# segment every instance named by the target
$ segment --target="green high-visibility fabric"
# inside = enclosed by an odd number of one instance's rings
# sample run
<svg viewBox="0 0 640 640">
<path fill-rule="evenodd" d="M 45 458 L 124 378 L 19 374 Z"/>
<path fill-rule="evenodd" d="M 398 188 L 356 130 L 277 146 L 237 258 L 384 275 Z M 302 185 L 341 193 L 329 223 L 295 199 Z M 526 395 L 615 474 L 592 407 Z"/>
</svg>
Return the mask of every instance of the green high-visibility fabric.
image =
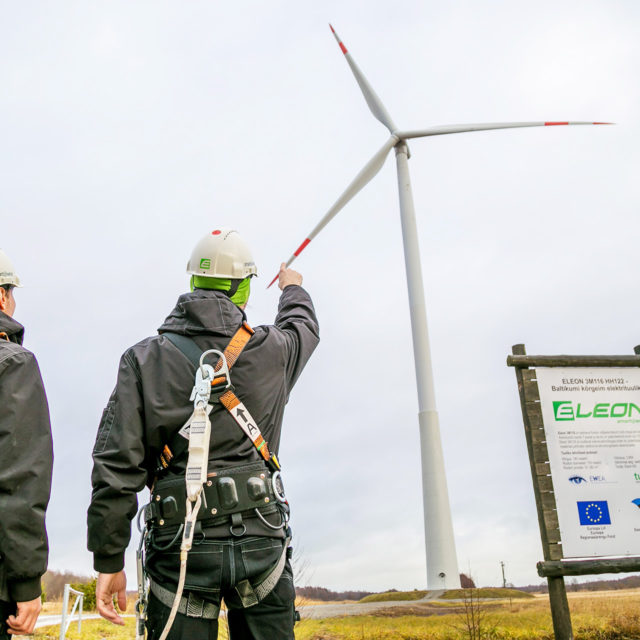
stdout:
<svg viewBox="0 0 640 640">
<path fill-rule="evenodd" d="M 193 291 L 195 288 L 228 291 L 231 289 L 231 279 L 226 279 L 203 276 L 192 275 L 191 282 L 191 290 Z M 248 300 L 250 292 L 250 276 L 241 281 L 235 294 L 230 298 L 233 303 L 239 306 L 245 304 Z"/>
</svg>

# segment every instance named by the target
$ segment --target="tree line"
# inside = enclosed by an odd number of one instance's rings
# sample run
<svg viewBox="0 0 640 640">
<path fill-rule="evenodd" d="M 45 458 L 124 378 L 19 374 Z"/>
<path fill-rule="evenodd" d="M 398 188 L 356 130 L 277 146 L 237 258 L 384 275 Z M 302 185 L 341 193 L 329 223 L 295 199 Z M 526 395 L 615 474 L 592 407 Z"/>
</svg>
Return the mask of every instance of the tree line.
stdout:
<svg viewBox="0 0 640 640">
<path fill-rule="evenodd" d="M 616 579 L 603 579 L 591 580 L 584 582 L 580 582 L 575 578 L 565 578 L 566 591 L 592 591 L 613 590 L 637 588 L 640 587 L 640 575 L 633 575 L 627 577 Z M 519 590 L 527 592 L 537 592 L 548 593 L 547 581 L 543 581 L 538 585 L 529 585 L 522 587 L 517 587 Z"/>
</svg>

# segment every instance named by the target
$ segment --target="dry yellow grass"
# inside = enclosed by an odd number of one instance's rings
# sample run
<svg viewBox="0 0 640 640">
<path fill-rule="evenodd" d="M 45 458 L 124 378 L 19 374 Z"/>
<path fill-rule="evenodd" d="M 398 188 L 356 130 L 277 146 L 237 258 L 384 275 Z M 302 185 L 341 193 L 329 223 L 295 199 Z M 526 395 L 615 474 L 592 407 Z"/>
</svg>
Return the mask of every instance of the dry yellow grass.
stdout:
<svg viewBox="0 0 640 640">
<path fill-rule="evenodd" d="M 48 601 L 44 603 L 43 602 L 41 614 L 46 615 L 60 614 L 62 609 L 62 601 Z"/>
<path fill-rule="evenodd" d="M 456 613 L 451 613 L 432 615 L 427 607 L 417 611 L 415 605 L 384 610 L 381 615 L 319 620 L 304 620 L 296 631 L 296 639 L 301 640 L 454 640 L 470 637 L 464 628 L 462 608 Z M 640 638 L 640 593 L 635 591 L 624 595 L 598 594 L 578 594 L 570 599 L 574 631 L 576 640 L 628 640 Z M 484 609 L 483 633 L 479 637 L 495 640 L 552 640 L 553 634 L 548 598 L 544 596 L 525 601 L 519 600 L 490 606 Z M 414 615 L 402 615 L 404 611 Z"/>
<path fill-rule="evenodd" d="M 456 607 L 457 612 L 450 613 L 450 608 L 440 608 L 434 616 L 434 608 L 422 607 L 414 605 L 391 608 L 374 615 L 317 620 L 305 619 L 296 626 L 296 640 L 459 640 L 469 637 L 462 627 L 462 607 Z M 631 640 L 640 638 L 640 590 L 629 590 L 597 593 L 587 592 L 569 593 L 569 599 L 576 640 Z M 551 640 L 553 636 L 548 597 L 538 596 L 534 599 L 506 601 L 485 608 L 484 637 L 488 640 Z M 69 640 L 92 640 L 104 638 L 108 640 L 132 640 L 134 636 L 134 619 L 127 619 L 125 628 L 116 627 L 104 621 L 83 621 L 83 634 L 78 636 L 73 624 L 68 635 Z M 58 640 L 59 628 L 53 627 L 38 631 L 34 637 L 38 640 Z M 219 640 L 228 640 L 224 623 L 221 619 Z"/>
</svg>

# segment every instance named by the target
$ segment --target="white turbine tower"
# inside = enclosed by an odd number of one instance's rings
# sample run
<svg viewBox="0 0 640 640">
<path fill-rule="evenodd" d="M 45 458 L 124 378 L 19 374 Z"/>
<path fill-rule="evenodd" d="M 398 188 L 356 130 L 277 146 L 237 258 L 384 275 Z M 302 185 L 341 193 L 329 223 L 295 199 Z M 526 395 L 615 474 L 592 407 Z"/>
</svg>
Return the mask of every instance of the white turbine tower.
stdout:
<svg viewBox="0 0 640 640">
<path fill-rule="evenodd" d="M 390 137 L 359 173 L 285 264 L 289 266 L 328 223 L 381 169 L 391 149 L 395 148 L 397 167 L 400 207 L 413 342 L 419 410 L 418 416 L 420 432 L 427 573 L 427 586 L 428 590 L 460 588 L 460 584 L 454 538 L 435 397 L 418 238 L 408 164 L 407 139 L 474 131 L 541 126 L 611 124 L 602 122 L 557 121 L 447 125 L 412 131 L 399 131 L 381 101 L 349 53 L 334 29 L 329 25 L 350 67 L 372 113 L 390 131 Z M 277 280 L 277 275 L 269 286 Z"/>
</svg>

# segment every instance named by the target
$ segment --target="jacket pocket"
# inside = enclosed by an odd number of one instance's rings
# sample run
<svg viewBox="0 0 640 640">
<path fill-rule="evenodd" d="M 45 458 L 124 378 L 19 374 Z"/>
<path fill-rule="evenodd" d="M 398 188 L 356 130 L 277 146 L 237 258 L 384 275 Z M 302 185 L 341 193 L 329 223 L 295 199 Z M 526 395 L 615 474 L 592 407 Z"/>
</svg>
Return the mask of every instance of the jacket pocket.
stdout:
<svg viewBox="0 0 640 640">
<path fill-rule="evenodd" d="M 283 549 L 284 540 L 276 538 L 261 538 L 243 543 L 241 549 L 242 559 L 247 578 L 251 581 L 275 566 L 278 562 L 282 553 Z"/>
<path fill-rule="evenodd" d="M 219 593 L 221 586 L 222 572 L 224 551 L 222 543 L 207 540 L 194 545 L 188 555 L 186 576 L 184 590 L 189 591 L 196 591 L 203 594 L 209 593 L 213 595 Z M 179 582 L 180 566 L 180 542 L 165 550 L 158 550 L 150 546 L 147 550 L 147 569 L 152 578 L 163 586 L 175 585 Z"/>
<path fill-rule="evenodd" d="M 189 553 L 187 565 L 187 572 L 185 584 L 185 589 L 201 592 L 219 592 L 221 588 L 223 559 L 223 544 L 205 540 L 204 542 L 194 545 Z"/>
<path fill-rule="evenodd" d="M 93 451 L 93 453 L 102 453 L 106 447 L 115 416 L 115 400 L 110 400 L 103 412 Z"/>
</svg>

